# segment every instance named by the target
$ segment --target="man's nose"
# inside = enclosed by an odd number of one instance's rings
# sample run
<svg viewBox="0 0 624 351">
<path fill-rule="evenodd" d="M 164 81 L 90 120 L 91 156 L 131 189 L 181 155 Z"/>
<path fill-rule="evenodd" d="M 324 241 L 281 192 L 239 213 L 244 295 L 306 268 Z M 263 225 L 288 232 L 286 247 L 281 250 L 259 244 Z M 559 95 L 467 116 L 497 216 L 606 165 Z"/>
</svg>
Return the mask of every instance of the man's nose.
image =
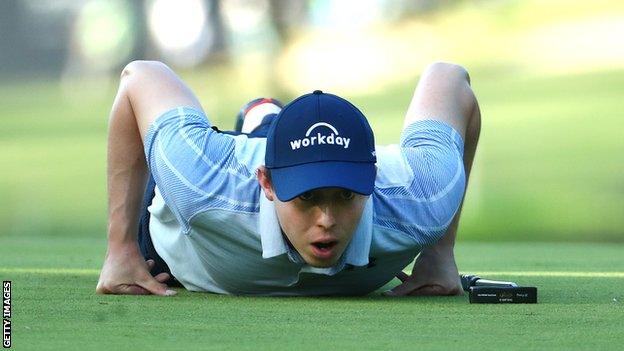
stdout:
<svg viewBox="0 0 624 351">
<path fill-rule="evenodd" d="M 330 205 L 323 205 L 318 207 L 317 225 L 321 226 L 325 229 L 328 229 L 332 227 L 336 224 L 335 209 Z"/>
</svg>

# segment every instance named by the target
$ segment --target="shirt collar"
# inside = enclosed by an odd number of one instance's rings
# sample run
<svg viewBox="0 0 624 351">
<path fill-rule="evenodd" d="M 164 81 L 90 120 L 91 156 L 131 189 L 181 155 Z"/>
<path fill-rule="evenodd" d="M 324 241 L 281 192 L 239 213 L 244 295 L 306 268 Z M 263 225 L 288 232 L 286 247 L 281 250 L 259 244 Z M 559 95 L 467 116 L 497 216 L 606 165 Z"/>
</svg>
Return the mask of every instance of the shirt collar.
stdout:
<svg viewBox="0 0 624 351">
<path fill-rule="evenodd" d="M 330 275 L 334 275 L 343 269 L 348 265 L 357 266 L 366 266 L 369 262 L 369 256 L 372 237 L 372 226 L 373 208 L 372 197 L 368 197 L 362 216 L 351 241 L 337 264 L 331 267 L 325 268 L 316 268 L 307 265 L 296 250 L 290 248 L 288 244 L 283 237 L 273 202 L 267 199 L 263 190 L 260 191 L 259 216 L 258 227 L 261 238 L 262 250 L 262 257 L 266 259 L 278 256 L 286 253 L 291 261 L 302 265 L 301 272 L 307 272 Z"/>
</svg>

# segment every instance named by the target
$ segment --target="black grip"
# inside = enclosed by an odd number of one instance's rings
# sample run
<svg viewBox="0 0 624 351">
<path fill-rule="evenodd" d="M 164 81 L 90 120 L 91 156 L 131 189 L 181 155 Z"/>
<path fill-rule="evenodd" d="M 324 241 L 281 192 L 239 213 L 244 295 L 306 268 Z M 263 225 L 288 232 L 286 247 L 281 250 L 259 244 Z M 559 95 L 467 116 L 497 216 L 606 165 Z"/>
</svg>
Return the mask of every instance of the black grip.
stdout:
<svg viewBox="0 0 624 351">
<path fill-rule="evenodd" d="M 476 275 L 467 275 L 463 274 L 461 275 L 460 276 L 461 284 L 464 291 L 469 291 L 470 287 L 475 285 L 476 281 L 482 278 Z"/>
</svg>

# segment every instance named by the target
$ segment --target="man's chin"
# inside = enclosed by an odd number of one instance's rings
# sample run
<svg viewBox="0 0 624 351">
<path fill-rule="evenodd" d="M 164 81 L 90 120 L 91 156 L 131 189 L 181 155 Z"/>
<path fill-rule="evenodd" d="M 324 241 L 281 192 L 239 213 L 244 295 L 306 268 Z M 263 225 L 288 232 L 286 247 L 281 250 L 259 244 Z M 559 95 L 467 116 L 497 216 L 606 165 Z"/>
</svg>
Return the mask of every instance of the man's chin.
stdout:
<svg viewBox="0 0 624 351">
<path fill-rule="evenodd" d="M 337 259 L 326 260 L 322 260 L 307 258 L 304 259 L 309 266 L 317 268 L 328 268 L 333 266 L 337 263 Z"/>
</svg>

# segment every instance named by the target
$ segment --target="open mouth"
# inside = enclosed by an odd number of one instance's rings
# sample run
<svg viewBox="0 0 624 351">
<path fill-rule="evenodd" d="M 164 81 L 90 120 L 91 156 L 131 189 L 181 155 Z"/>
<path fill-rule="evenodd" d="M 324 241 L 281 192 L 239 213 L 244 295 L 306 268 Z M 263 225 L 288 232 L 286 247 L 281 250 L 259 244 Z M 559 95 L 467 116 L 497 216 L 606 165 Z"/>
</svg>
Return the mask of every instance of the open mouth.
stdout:
<svg viewBox="0 0 624 351">
<path fill-rule="evenodd" d="M 318 242 L 312 243 L 312 245 L 321 250 L 333 248 L 337 243 L 337 241 L 329 241 L 327 242 Z"/>
<path fill-rule="evenodd" d="M 312 250 L 314 254 L 317 258 L 324 259 L 328 259 L 334 256 L 334 249 L 338 242 L 336 241 L 320 241 L 312 243 Z"/>
</svg>

